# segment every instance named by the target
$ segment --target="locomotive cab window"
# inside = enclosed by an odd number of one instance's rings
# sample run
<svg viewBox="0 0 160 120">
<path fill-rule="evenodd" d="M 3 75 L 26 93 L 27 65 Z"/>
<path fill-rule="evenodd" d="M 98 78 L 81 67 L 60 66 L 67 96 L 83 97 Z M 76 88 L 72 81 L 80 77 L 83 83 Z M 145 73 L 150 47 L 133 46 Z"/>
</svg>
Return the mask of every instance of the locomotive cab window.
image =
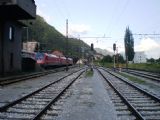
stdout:
<svg viewBox="0 0 160 120">
<path fill-rule="evenodd" d="M 14 29 L 11 25 L 9 28 L 9 40 L 12 41 L 14 40 Z"/>
</svg>

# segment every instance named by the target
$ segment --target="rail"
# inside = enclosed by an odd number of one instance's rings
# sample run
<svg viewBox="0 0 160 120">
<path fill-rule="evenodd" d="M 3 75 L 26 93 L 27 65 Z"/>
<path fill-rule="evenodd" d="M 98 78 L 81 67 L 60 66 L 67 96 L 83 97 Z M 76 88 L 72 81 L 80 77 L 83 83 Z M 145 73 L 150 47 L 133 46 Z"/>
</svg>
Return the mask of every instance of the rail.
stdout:
<svg viewBox="0 0 160 120">
<path fill-rule="evenodd" d="M 160 116 L 157 115 L 160 113 L 159 107 L 160 109 L 160 99 L 152 94 L 145 91 L 137 86 L 133 84 L 132 84 L 124 79 L 123 79 L 115 74 L 105 69 L 102 68 L 100 69 L 101 68 L 97 69 L 102 76 L 113 89 L 129 108 L 136 117 L 136 118 L 140 120 L 151 119 L 158 119 Z M 150 107 L 148 107 L 148 104 L 144 104 L 144 102 L 146 103 L 150 103 Z M 105 75 L 103 74 L 108 73 Z M 106 76 L 107 74 L 107 78 Z M 142 107 L 139 107 L 140 106 Z"/>
</svg>

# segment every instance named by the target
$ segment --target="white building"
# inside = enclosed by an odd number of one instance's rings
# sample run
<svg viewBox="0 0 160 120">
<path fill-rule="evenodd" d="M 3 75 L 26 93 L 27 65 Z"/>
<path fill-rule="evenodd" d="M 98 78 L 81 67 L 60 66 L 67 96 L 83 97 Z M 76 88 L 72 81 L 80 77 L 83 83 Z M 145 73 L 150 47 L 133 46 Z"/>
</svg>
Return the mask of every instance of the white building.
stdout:
<svg viewBox="0 0 160 120">
<path fill-rule="evenodd" d="M 146 55 L 145 55 L 144 51 L 140 51 L 142 52 L 135 52 L 134 59 L 133 58 L 134 63 L 146 63 L 147 61 Z"/>
<path fill-rule="evenodd" d="M 30 52 L 35 52 L 36 48 L 37 46 L 38 48 L 40 44 L 38 43 L 40 42 L 24 42 L 23 45 L 23 50 Z"/>
</svg>

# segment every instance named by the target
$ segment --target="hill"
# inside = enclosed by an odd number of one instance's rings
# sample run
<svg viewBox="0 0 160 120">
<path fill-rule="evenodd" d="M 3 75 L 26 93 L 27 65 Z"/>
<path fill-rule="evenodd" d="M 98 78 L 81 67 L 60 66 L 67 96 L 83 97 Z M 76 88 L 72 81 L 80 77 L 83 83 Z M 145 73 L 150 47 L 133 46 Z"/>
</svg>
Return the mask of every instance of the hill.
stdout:
<svg viewBox="0 0 160 120">
<path fill-rule="evenodd" d="M 105 49 L 95 48 L 96 52 L 101 54 L 105 56 L 107 55 L 111 55 L 112 57 L 113 53 Z"/>
<path fill-rule="evenodd" d="M 44 51 L 48 51 L 59 50 L 63 52 L 64 53 L 66 53 L 66 45 L 67 41 L 65 36 L 64 36 L 52 26 L 47 23 L 42 17 L 37 15 L 36 20 L 32 21 L 23 21 L 28 27 L 28 40 L 27 39 L 27 30 L 25 27 L 23 30 L 22 39 L 23 41 L 36 41 L 40 42 L 42 47 Z M 69 38 L 68 41 L 68 55 L 71 56 L 78 56 L 81 47 L 79 46 L 84 46 L 88 51 L 89 47 L 87 44 L 80 40 L 73 38 Z"/>
</svg>

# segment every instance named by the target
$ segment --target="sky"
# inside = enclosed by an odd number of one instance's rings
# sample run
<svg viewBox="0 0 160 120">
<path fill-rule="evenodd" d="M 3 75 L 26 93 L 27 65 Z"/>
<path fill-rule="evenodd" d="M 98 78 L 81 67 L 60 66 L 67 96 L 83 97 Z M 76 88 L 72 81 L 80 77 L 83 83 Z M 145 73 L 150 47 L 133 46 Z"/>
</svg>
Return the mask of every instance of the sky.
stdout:
<svg viewBox="0 0 160 120">
<path fill-rule="evenodd" d="M 135 51 L 144 51 L 148 59 L 149 58 L 156 58 L 154 59 L 160 58 L 160 14 L 159 16 L 160 10 L 160 0 L 35 0 L 37 7 L 37 14 L 43 17 L 48 23 L 56 28 L 60 32 L 66 36 L 66 18 L 68 21 L 69 37 L 79 38 L 85 42 L 89 45 L 93 43 L 95 48 L 107 49 L 113 53 L 113 43 L 117 43 L 116 44 L 118 48 L 118 52 L 124 52 L 124 38 L 126 27 L 130 26 L 129 27 L 133 34 L 134 40 L 134 45 Z M 145 35 L 150 34 L 152 35 Z"/>
</svg>

